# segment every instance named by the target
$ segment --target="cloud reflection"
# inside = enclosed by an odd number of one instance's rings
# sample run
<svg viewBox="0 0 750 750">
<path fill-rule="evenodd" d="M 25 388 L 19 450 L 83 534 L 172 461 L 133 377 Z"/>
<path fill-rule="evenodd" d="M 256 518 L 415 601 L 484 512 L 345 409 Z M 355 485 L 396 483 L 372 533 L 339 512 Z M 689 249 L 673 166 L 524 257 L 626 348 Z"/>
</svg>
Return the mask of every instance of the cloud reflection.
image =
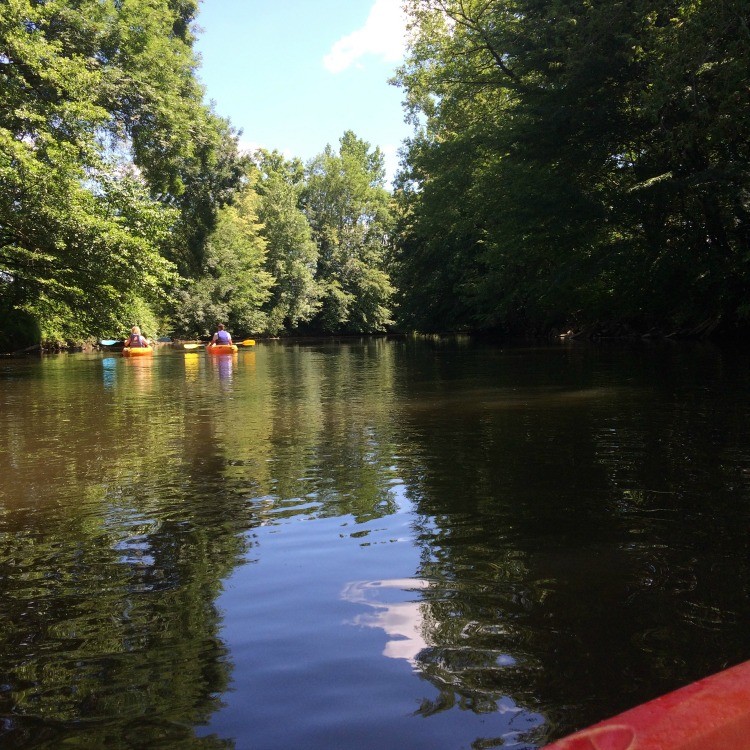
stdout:
<svg viewBox="0 0 750 750">
<path fill-rule="evenodd" d="M 429 587 L 429 582 L 421 579 L 389 579 L 391 580 L 359 581 L 348 584 L 342 593 L 342 598 L 349 602 L 366 605 L 376 612 L 358 615 L 351 623 L 355 625 L 382 629 L 390 638 L 384 648 L 383 655 L 389 658 L 405 659 L 417 670 L 417 658 L 420 653 L 431 645 L 426 639 L 426 626 L 424 612 L 425 603 L 421 601 L 403 601 L 391 602 L 377 601 L 376 597 L 398 591 L 406 594 Z"/>
</svg>

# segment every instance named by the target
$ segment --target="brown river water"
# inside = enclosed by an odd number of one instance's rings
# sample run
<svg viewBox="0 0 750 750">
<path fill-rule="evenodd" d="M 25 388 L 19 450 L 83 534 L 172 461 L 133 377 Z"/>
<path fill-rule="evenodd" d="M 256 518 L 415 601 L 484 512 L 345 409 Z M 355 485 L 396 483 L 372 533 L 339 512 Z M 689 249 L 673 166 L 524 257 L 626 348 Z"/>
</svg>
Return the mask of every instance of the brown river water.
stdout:
<svg viewBox="0 0 750 750">
<path fill-rule="evenodd" d="M 533 750 L 563 735 L 750 657 L 750 356 L 745 352 L 691 344 L 491 346 L 459 338 L 292 343 L 267 342 L 225 358 L 162 347 L 150 358 L 128 360 L 113 352 L 0 359 L 0 748 L 152 748 L 480 750 L 486 748 Z"/>
</svg>

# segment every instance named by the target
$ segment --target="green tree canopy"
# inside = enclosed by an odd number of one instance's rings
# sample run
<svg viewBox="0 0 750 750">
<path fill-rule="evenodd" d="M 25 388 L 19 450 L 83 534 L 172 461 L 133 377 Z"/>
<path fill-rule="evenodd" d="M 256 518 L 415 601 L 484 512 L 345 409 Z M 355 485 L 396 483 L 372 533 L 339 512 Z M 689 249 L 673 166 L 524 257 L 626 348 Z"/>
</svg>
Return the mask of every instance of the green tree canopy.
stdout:
<svg viewBox="0 0 750 750">
<path fill-rule="evenodd" d="M 0 243 L 0 306 L 8 313 L 23 311 L 40 321 L 45 338 L 79 338 L 87 333 L 114 331 L 140 302 L 158 306 L 165 290 L 174 285 L 172 260 L 184 271 L 194 265 L 216 212 L 240 177 L 235 138 L 230 127 L 202 105 L 202 91 L 194 76 L 196 63 L 190 28 L 196 8 L 195 2 L 116 0 L 9 0 L 0 6 Z"/>
<path fill-rule="evenodd" d="M 695 327 L 712 320 L 739 321 L 746 318 L 748 227 L 748 144 L 750 113 L 744 104 L 749 47 L 747 4 L 737 0 L 724 3 L 639 0 L 635 3 L 525 0 L 408 0 L 412 34 L 409 56 L 397 76 L 418 131 L 407 147 L 407 166 L 400 178 L 401 238 L 398 261 L 402 322 L 415 327 L 496 327 L 524 332 L 571 321 L 622 320 L 645 329 L 652 325 Z"/>
<path fill-rule="evenodd" d="M 266 330 L 267 320 L 263 307 L 269 298 L 274 282 L 273 276 L 265 270 L 267 249 L 258 218 L 259 197 L 252 181 L 249 181 L 234 204 L 220 209 L 216 228 L 207 241 L 203 265 L 200 275 L 178 294 L 180 300 L 175 313 L 176 330 L 184 334 L 205 336 L 214 331 L 217 324 L 223 322 L 233 332 L 251 333 Z"/>
<path fill-rule="evenodd" d="M 286 160 L 280 153 L 261 150 L 256 153 L 256 162 L 260 175 L 255 188 L 260 195 L 259 218 L 262 223 L 261 233 L 267 243 L 266 269 L 273 277 L 275 282 L 271 295 L 264 307 L 267 317 L 267 331 L 273 334 L 294 330 L 311 320 L 319 308 L 318 289 L 315 274 L 319 252 L 312 238 L 311 228 L 300 206 L 301 193 L 304 186 L 304 169 L 300 160 Z"/>
<path fill-rule="evenodd" d="M 384 159 L 381 151 L 347 131 L 341 138 L 338 154 L 329 146 L 309 164 L 303 203 L 319 251 L 317 277 L 322 296 L 322 306 L 314 325 L 327 332 L 382 332 L 391 322 L 393 288 L 387 269 L 393 221 L 390 195 L 384 186 Z"/>
</svg>

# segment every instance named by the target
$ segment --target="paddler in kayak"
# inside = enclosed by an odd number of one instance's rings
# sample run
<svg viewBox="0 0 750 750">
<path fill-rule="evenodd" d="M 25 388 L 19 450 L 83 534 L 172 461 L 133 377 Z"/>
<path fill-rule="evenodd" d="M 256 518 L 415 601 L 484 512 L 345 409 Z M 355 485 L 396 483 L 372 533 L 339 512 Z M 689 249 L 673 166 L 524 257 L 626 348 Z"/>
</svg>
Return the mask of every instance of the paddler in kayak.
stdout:
<svg viewBox="0 0 750 750">
<path fill-rule="evenodd" d="M 208 345 L 209 347 L 215 345 L 232 345 L 232 340 L 231 335 L 225 329 L 224 324 L 218 324 L 217 329 Z"/>
<path fill-rule="evenodd" d="M 145 337 L 141 335 L 141 329 L 136 325 L 131 328 L 131 333 L 124 345 L 127 348 L 132 348 L 149 347 L 149 342 Z"/>
</svg>

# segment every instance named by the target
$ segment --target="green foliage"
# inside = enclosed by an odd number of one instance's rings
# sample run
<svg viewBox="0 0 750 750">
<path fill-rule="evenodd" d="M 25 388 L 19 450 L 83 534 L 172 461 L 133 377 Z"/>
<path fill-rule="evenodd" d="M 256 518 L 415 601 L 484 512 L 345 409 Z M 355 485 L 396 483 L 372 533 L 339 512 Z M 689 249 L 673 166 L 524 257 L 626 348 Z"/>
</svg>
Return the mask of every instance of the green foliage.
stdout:
<svg viewBox="0 0 750 750">
<path fill-rule="evenodd" d="M 372 333 L 390 326 L 393 289 L 387 270 L 390 235 L 393 224 L 390 194 L 384 188 L 383 156 L 349 131 L 342 137 L 340 154 L 329 148 L 304 168 L 300 160 L 287 160 L 277 152 L 259 150 L 246 174 L 245 185 L 235 204 L 220 210 L 217 227 L 209 234 L 202 267 L 191 283 L 181 291 L 173 318 L 178 334 L 207 336 L 219 321 L 238 332 L 281 334 L 299 331 Z"/>
<path fill-rule="evenodd" d="M 240 331 L 278 333 L 308 327 L 333 331 L 377 331 L 389 325 L 392 288 L 385 266 L 392 223 L 388 195 L 383 186 L 383 155 L 348 132 L 341 140 L 341 154 L 323 154 L 306 174 L 300 161 L 286 161 L 277 154 L 260 153 L 257 168 L 237 151 L 237 132 L 202 103 L 203 91 L 195 76 L 192 28 L 197 3 L 171 0 L 12 0 L 0 6 L 0 226 L 0 307 L 38 320 L 43 341 L 78 341 L 95 336 L 118 336 L 135 321 L 156 334 L 165 316 L 182 333 L 207 334 L 219 320 Z"/>
<path fill-rule="evenodd" d="M 141 330 L 143 335 L 149 338 L 154 339 L 164 332 L 164 324 L 154 307 L 138 296 L 124 300 L 122 308 L 121 323 L 119 327 L 111 332 L 114 338 L 126 338 L 132 326 L 137 325 Z"/>
<path fill-rule="evenodd" d="M 207 242 L 203 267 L 200 276 L 179 293 L 179 301 L 174 316 L 176 331 L 183 334 L 205 336 L 214 331 L 218 323 L 223 322 L 230 331 L 248 333 L 264 331 L 266 327 L 266 315 L 263 309 L 271 294 L 274 278 L 265 270 L 267 250 L 258 219 L 258 206 L 260 198 L 249 181 L 235 205 L 225 207 L 220 210 L 216 228 Z"/>
<path fill-rule="evenodd" d="M 28 313 L 20 310 L 0 308 L 0 314 L 3 320 L 3 326 L 0 332 L 0 351 L 18 351 L 41 343 L 42 332 L 36 319 Z"/>
<path fill-rule="evenodd" d="M 186 272 L 195 264 L 219 206 L 227 201 L 242 172 L 233 131 L 202 104 L 202 91 L 194 77 L 196 63 L 189 29 L 196 6 L 191 2 L 128 0 L 50 0 L 41 4 L 30 0 L 10 0 L 0 6 L 0 222 L 0 306 L 24 311 L 38 319 L 45 340 L 74 340 L 119 329 L 133 304 L 158 309 L 165 304 L 165 290 L 175 287 L 173 260 Z"/>
<path fill-rule="evenodd" d="M 318 286 L 315 279 L 318 250 L 313 240 L 310 225 L 300 207 L 300 197 L 304 184 L 304 172 L 300 160 L 287 161 L 277 152 L 259 151 L 255 156 L 260 175 L 255 187 L 260 197 L 259 219 L 262 223 L 261 233 L 266 242 L 267 250 L 265 268 L 275 280 L 271 295 L 263 307 L 267 317 L 266 330 L 275 335 L 285 331 L 292 331 L 311 320 L 320 307 Z"/>
<path fill-rule="evenodd" d="M 321 289 L 322 305 L 313 325 L 327 332 L 356 332 L 367 333 L 385 330 L 391 323 L 391 302 L 394 290 L 387 270 L 388 254 L 393 226 L 391 199 L 384 187 L 383 155 L 378 148 L 370 150 L 370 145 L 348 130 L 340 140 L 340 150 L 336 154 L 330 146 L 310 163 L 302 201 L 319 251 L 317 279 Z"/>
<path fill-rule="evenodd" d="M 407 3 L 413 32 L 410 54 L 397 75 L 418 134 L 407 144 L 407 164 L 399 182 L 400 238 L 396 264 L 401 322 L 408 327 L 437 328 L 485 327 L 524 332 L 577 321 L 624 320 L 639 326 L 696 326 L 707 318 L 731 320 L 741 317 L 748 284 L 746 261 L 750 237 L 748 217 L 750 112 L 744 103 L 750 42 L 746 3 L 672 2 L 599 3 L 486 0 L 412 0 Z"/>
<path fill-rule="evenodd" d="M 28 312 L 39 320 L 44 341 L 82 340 L 93 332 L 110 330 L 121 319 L 126 302 L 135 295 L 156 304 L 173 278 L 172 265 L 159 254 L 158 248 L 167 236 L 173 212 L 154 203 L 139 180 L 116 172 L 102 161 L 99 173 L 91 171 L 85 183 L 83 170 L 56 144 L 46 149 L 47 159 L 27 144 L 15 142 L 0 132 L 0 179 L 6 187 L 0 198 L 0 269 L 10 281 L 0 288 L 0 295 L 5 306 Z"/>
<path fill-rule="evenodd" d="M 125 143 L 143 174 L 155 199 L 180 209 L 179 239 L 169 250 L 181 273 L 189 275 L 201 266 L 204 242 L 215 225 L 217 208 L 230 201 L 243 176 L 246 160 L 238 157 L 236 132 L 203 104 L 203 89 L 194 76 L 197 63 L 192 47 L 193 37 L 190 30 L 198 5 L 191 1 L 177 4 L 169 1 L 124 0 L 116 4 L 117 12 L 104 36 L 100 54 L 104 67 L 105 83 L 102 93 L 102 104 L 110 114 L 108 128 L 114 138 Z"/>
</svg>

